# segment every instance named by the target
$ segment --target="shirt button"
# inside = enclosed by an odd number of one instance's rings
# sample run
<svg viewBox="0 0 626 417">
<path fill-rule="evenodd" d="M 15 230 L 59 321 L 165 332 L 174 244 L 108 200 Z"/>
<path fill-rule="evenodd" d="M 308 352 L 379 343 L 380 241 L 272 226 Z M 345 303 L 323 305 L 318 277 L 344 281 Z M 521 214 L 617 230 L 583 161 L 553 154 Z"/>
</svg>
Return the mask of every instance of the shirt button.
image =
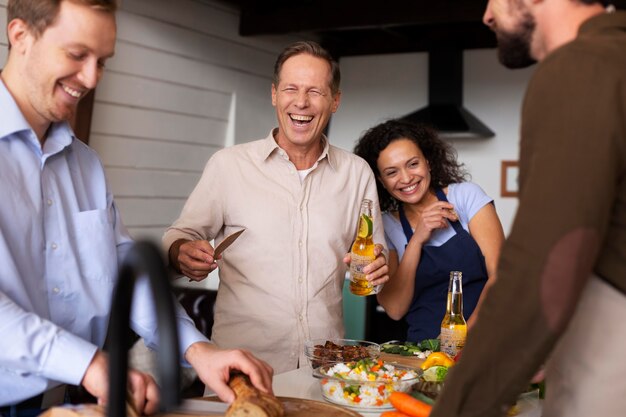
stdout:
<svg viewBox="0 0 626 417">
<path fill-rule="evenodd" d="M 300 240 L 298 244 L 299 244 L 300 247 L 302 247 L 302 243 L 303 244 L 301 240 Z"/>
<path fill-rule="evenodd" d="M 299 316 L 300 321 L 303 321 L 303 316 L 301 313 Z"/>
<path fill-rule="evenodd" d="M 53 293 L 57 294 L 61 291 L 60 290 L 58 287 L 54 287 L 52 291 L 53 291 Z"/>
<path fill-rule="evenodd" d="M 298 280 L 299 283 L 302 283 L 303 281 L 302 277 L 299 277 Z"/>
<path fill-rule="evenodd" d="M 53 202 L 52 201 L 51 199 L 48 199 L 46 203 L 47 203 L 48 206 L 51 206 Z"/>
<path fill-rule="evenodd" d="M 58 245 L 55 243 L 52 243 L 51 247 L 54 251 L 55 250 L 58 248 Z"/>
</svg>

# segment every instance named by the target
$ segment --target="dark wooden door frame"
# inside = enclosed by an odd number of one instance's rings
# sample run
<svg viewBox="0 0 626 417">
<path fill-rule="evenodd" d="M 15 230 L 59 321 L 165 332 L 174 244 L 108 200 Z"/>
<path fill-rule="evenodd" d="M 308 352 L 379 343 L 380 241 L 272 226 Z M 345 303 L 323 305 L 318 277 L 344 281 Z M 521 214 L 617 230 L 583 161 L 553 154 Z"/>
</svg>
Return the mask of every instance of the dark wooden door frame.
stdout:
<svg viewBox="0 0 626 417">
<path fill-rule="evenodd" d="M 89 143 L 91 125 L 95 94 L 95 90 L 91 90 L 79 103 L 73 118 L 69 121 L 77 137 L 82 141 L 87 144 Z"/>
</svg>

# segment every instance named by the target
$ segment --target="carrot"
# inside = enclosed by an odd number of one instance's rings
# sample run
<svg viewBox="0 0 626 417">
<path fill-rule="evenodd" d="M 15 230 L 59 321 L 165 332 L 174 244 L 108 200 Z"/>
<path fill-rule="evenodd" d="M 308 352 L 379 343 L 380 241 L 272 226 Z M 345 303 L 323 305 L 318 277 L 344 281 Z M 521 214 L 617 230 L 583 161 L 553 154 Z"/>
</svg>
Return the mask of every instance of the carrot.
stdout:
<svg viewBox="0 0 626 417">
<path fill-rule="evenodd" d="M 410 417 L 408 415 L 398 411 L 385 411 L 380 414 L 380 417 Z"/>
<path fill-rule="evenodd" d="M 428 417 L 431 411 L 432 406 L 421 401 L 403 392 L 392 392 L 389 398 L 392 405 L 399 411 L 412 417 Z"/>
</svg>

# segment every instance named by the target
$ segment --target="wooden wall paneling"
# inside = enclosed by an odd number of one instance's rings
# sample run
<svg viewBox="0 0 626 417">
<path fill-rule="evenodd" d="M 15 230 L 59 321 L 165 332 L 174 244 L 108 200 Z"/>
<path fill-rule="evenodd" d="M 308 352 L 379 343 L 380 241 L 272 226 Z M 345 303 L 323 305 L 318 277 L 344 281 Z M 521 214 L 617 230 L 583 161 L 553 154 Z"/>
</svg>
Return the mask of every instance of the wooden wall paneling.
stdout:
<svg viewBox="0 0 626 417">
<path fill-rule="evenodd" d="M 6 0 L 0 0 L 0 62 L 0 68 L 4 67 L 4 65 L 8 56 L 8 52 L 7 48 L 8 44 L 6 33 L 7 18 L 6 15 Z"/>
<path fill-rule="evenodd" d="M 125 224 L 131 224 L 135 226 L 145 227 L 154 226 L 168 226 L 174 222 L 178 217 L 186 199 L 184 198 L 159 198 L 161 197 L 147 198 L 120 197 L 116 199 L 116 204 L 121 211 L 129 214 L 124 219 Z"/>
<path fill-rule="evenodd" d="M 146 197 L 151 198 L 155 197 L 180 198 L 187 199 L 200 177 L 198 173 L 175 172 L 155 170 L 138 170 L 126 168 L 107 167 L 107 175 L 113 192 L 116 198 L 123 197 Z"/>
<path fill-rule="evenodd" d="M 140 76 L 145 78 L 180 83 L 185 85 L 229 93 L 233 92 L 239 74 L 235 70 L 223 68 L 191 59 L 170 54 L 163 51 L 149 49 L 122 41 L 117 42 L 115 57 L 106 62 L 108 70 Z M 269 74 L 266 79 L 271 80 Z"/>
<path fill-rule="evenodd" d="M 275 108 L 271 105 L 271 81 L 245 76 L 240 76 L 237 81 L 237 105 L 235 109 L 235 119 L 237 128 L 235 130 L 235 143 L 241 143 L 262 138 L 268 135 L 271 129 L 277 125 Z"/>
<path fill-rule="evenodd" d="M 160 246 L 164 232 L 166 229 L 166 227 L 143 227 L 127 226 L 127 229 L 132 237 L 137 240 L 147 240 L 152 241 L 155 245 Z"/>
<path fill-rule="evenodd" d="M 151 110 L 147 110 L 123 106 L 107 104 L 96 102 L 94 108 L 94 115 L 92 123 L 92 132 L 94 133 L 137 137 L 137 138 L 160 139 L 186 143 L 211 144 L 223 146 L 228 121 Z"/>
<path fill-rule="evenodd" d="M 186 172 L 194 172 L 200 175 L 211 155 L 222 147 L 215 145 L 207 145 L 185 144 L 149 139 L 110 136 L 99 134 L 92 134 L 90 145 L 97 151 L 106 166 L 117 167 L 124 167 L 138 169 L 156 169 Z"/>
<path fill-rule="evenodd" d="M 4 45 L 8 45 L 6 30 L 7 24 L 7 20 L 6 7 L 4 7 L 0 6 L 0 22 L 1 26 L 0 35 L 0 44 Z M 1 0 L 0 4 L 2 4 Z"/>
<path fill-rule="evenodd" d="M 230 106 L 231 94 L 197 87 L 193 87 L 167 81 L 146 79 L 138 76 L 109 71 L 103 77 L 99 85 L 96 98 L 98 102 L 103 102 L 109 104 L 118 104 L 148 109 L 160 110 L 193 115 L 211 117 L 223 120 L 228 120 L 228 110 Z"/>
<path fill-rule="evenodd" d="M 209 35 L 205 35 L 179 27 L 127 13 L 123 13 L 118 16 L 118 40 L 131 42 L 152 49 L 166 52 L 174 55 L 181 56 L 216 65 L 221 67 L 238 69 L 266 76 L 271 74 L 276 53 L 259 50 L 254 47 Z"/>
<path fill-rule="evenodd" d="M 202 4 L 193 0 L 178 0 L 178 5 L 177 13 L 172 14 L 169 0 L 135 0 L 128 2 L 123 2 L 122 9 L 138 15 L 152 18 L 188 28 L 201 33 L 214 35 L 220 38 L 224 38 L 247 44 L 263 50 L 271 51 L 277 55 L 286 44 L 299 39 L 295 36 L 274 36 L 250 37 L 243 40 L 239 35 L 239 12 L 231 6 L 222 3 Z"/>
</svg>

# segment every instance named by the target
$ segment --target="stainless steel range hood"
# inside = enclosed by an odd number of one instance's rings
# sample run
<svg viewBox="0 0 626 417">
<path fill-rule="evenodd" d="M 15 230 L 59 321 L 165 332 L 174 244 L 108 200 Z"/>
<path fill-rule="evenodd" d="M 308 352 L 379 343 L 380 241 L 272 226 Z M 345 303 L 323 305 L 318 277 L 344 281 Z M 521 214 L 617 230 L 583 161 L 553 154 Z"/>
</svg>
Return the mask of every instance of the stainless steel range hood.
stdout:
<svg viewBox="0 0 626 417">
<path fill-rule="evenodd" d="M 404 116 L 400 119 L 430 124 L 436 128 L 443 139 L 476 139 L 489 138 L 495 135 L 493 131 L 467 110 L 463 106 L 463 50 L 456 48 L 442 48 L 429 51 L 429 103 L 426 107 Z"/>
</svg>

